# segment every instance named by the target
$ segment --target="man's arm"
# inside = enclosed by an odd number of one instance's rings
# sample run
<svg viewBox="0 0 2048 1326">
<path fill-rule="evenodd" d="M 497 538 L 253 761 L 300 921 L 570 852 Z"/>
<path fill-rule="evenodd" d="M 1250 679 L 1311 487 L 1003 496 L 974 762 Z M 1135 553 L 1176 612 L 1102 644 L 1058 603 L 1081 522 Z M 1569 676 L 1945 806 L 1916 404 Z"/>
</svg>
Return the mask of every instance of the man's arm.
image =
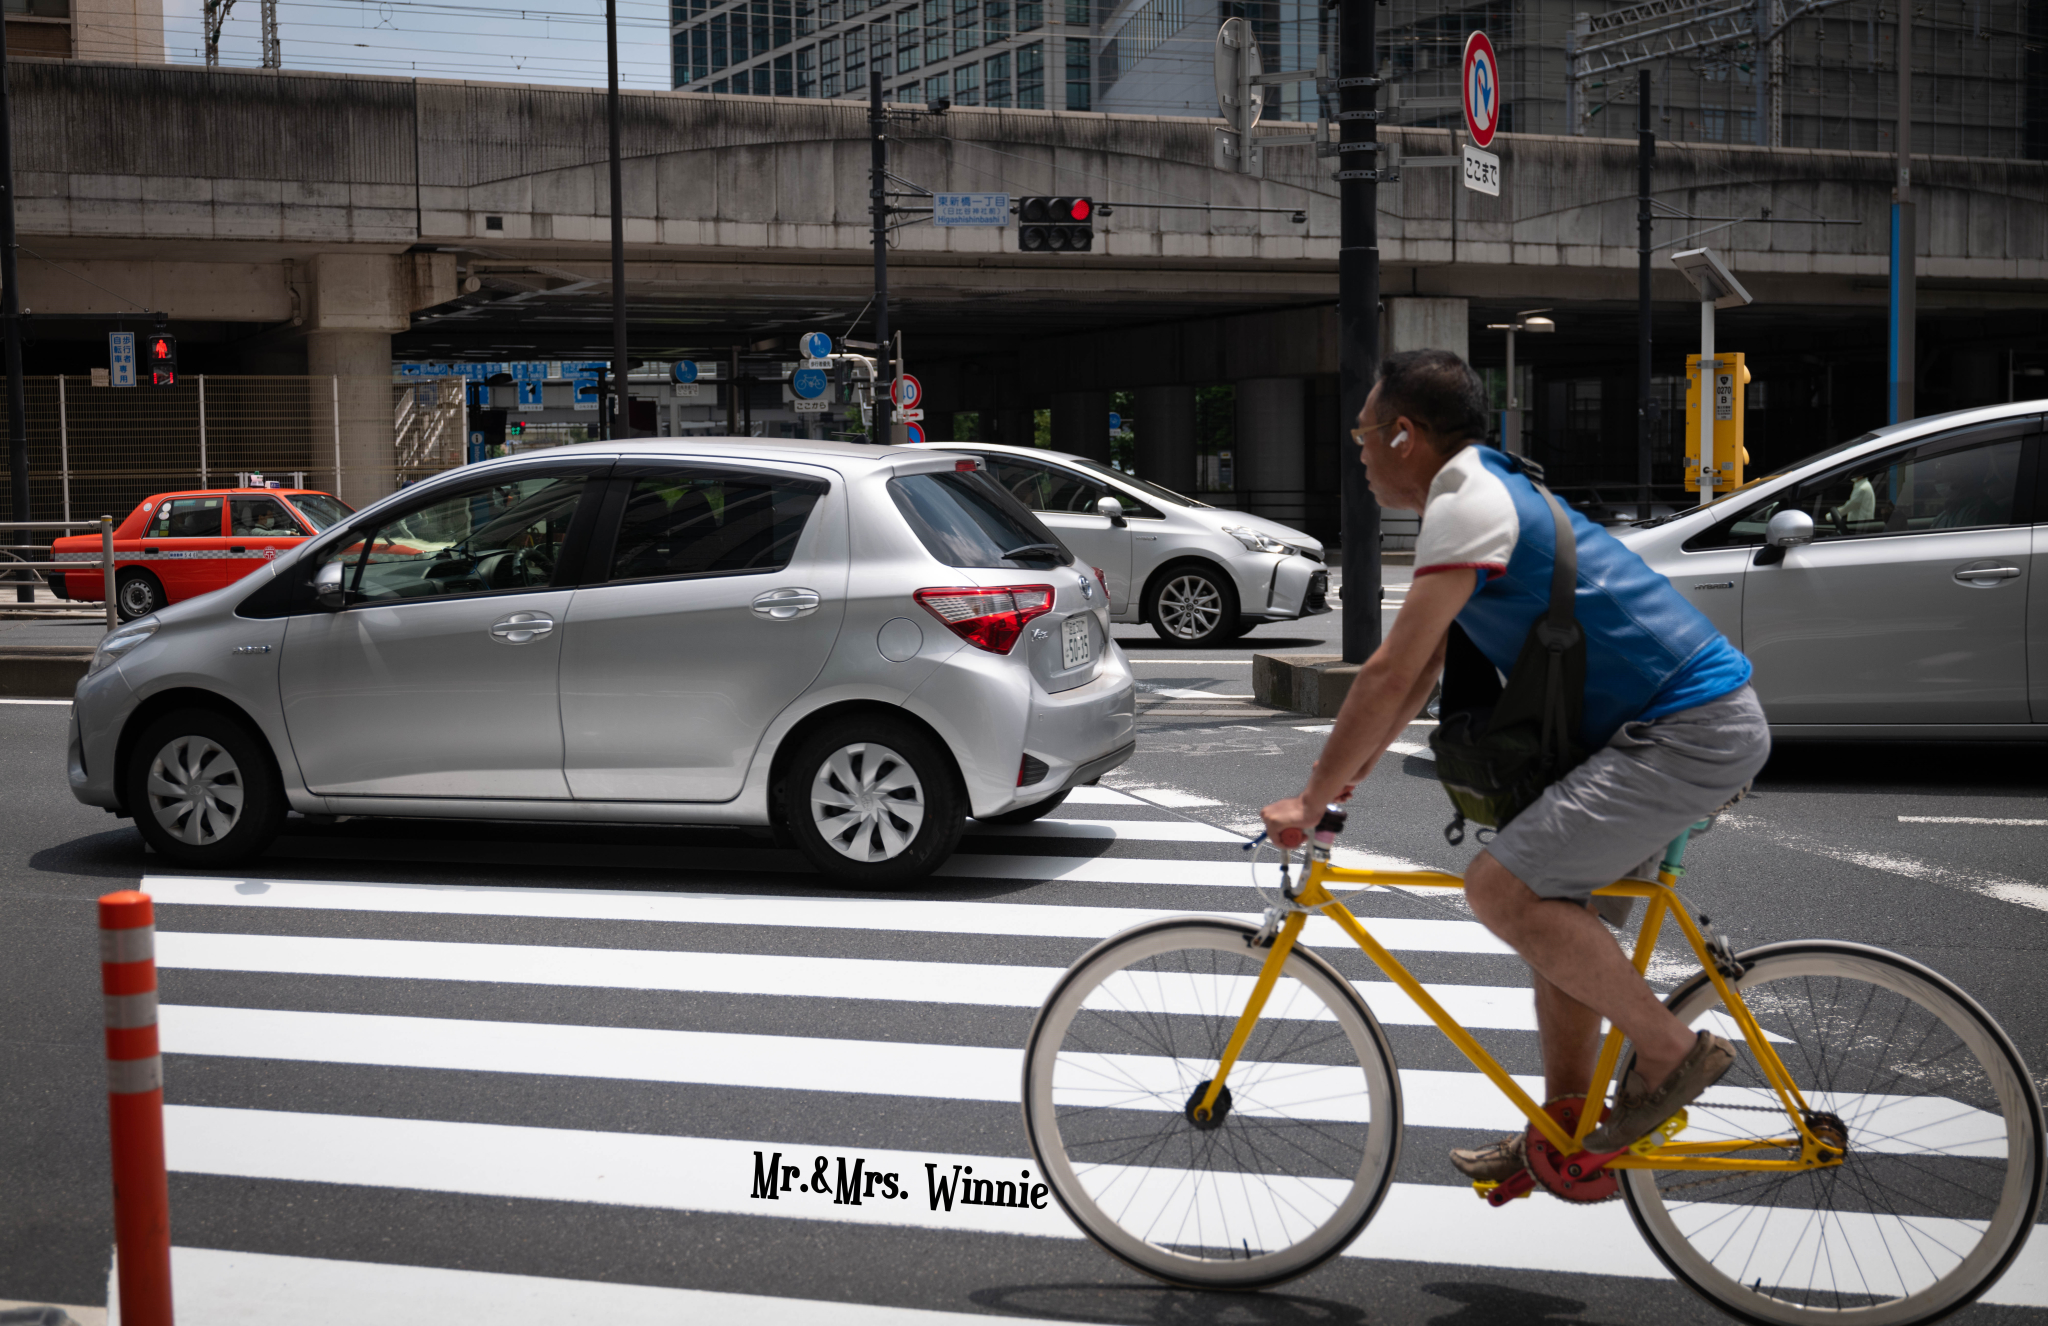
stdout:
<svg viewBox="0 0 2048 1326">
<path fill-rule="evenodd" d="M 1387 638 L 1361 668 L 1301 795 L 1271 804 L 1262 813 L 1268 833 L 1278 837 L 1283 828 L 1311 828 L 1321 818 L 1323 807 L 1365 776 L 1382 753 L 1416 715 L 1442 663 L 1449 626 L 1475 590 L 1475 578 L 1469 573 L 1444 571 L 1415 580 Z"/>
</svg>

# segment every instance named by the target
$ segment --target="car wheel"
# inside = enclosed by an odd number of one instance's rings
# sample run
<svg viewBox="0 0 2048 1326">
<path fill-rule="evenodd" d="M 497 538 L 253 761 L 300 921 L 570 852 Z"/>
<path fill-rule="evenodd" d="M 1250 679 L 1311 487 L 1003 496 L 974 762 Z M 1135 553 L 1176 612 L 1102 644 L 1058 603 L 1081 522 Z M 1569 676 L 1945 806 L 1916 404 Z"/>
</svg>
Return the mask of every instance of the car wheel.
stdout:
<svg viewBox="0 0 2048 1326">
<path fill-rule="evenodd" d="M 1057 809 L 1067 800 L 1069 790 L 1063 790 L 1052 797 L 1029 806 L 1014 809 L 996 815 L 976 818 L 980 824 L 1019 825 L 1037 820 Z"/>
<path fill-rule="evenodd" d="M 119 574 L 116 585 L 116 605 L 120 622 L 132 621 L 158 611 L 165 606 L 166 599 L 163 587 L 154 575 L 146 570 L 130 569 Z"/>
<path fill-rule="evenodd" d="M 1168 643 L 1193 648 L 1221 645 L 1235 636 L 1239 619 L 1238 593 L 1227 577 L 1206 566 L 1186 564 L 1169 568 L 1152 584 L 1145 612 L 1156 633 Z"/>
<path fill-rule="evenodd" d="M 260 854 L 275 838 L 288 810 L 282 783 L 265 742 L 241 721 L 210 709 L 189 709 L 174 712 L 151 723 L 134 746 L 124 778 L 126 805 L 144 839 L 162 856 L 181 865 L 208 867 L 233 865 Z"/>
<path fill-rule="evenodd" d="M 925 877 L 951 854 L 963 830 L 965 806 L 952 762 L 932 739 L 907 723 L 877 718 L 857 718 L 831 724 L 805 740 L 786 770 L 780 799 L 798 847 L 817 871 L 856 886 L 890 884 Z"/>
</svg>

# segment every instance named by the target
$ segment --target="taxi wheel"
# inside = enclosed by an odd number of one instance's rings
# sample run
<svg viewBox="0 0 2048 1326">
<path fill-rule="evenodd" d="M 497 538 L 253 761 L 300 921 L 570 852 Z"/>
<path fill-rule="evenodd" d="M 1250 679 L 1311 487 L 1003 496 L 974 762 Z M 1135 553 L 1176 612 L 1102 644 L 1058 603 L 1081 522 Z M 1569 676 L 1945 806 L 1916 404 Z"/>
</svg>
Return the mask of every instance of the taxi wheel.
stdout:
<svg viewBox="0 0 2048 1326">
<path fill-rule="evenodd" d="M 964 830 L 965 803 L 952 760 L 928 735 L 909 724 L 884 718 L 855 717 L 831 723 L 805 739 L 785 768 L 778 798 L 788 829 L 810 864 L 821 873 L 851 886 L 879 886 L 923 878 L 950 856 Z"/>
<path fill-rule="evenodd" d="M 162 585 L 150 571 L 130 569 L 120 573 L 116 586 L 116 603 L 119 619 L 123 622 L 133 621 L 157 611 L 166 605 L 166 597 Z"/>
<path fill-rule="evenodd" d="M 286 816 L 287 803 L 277 768 L 265 741 L 238 719 L 211 709 L 177 710 L 151 723 L 133 745 L 123 780 L 125 805 L 145 840 L 156 852 L 179 865 L 212 867 L 232 865 L 258 855 L 274 840 Z"/>
</svg>

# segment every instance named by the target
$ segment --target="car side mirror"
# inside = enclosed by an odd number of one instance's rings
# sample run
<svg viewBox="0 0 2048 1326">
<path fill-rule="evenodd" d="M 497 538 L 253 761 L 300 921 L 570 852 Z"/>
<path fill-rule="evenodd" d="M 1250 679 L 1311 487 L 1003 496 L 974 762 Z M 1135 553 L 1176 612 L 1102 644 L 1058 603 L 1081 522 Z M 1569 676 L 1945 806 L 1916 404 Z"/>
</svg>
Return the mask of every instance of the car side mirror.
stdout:
<svg viewBox="0 0 2048 1326">
<path fill-rule="evenodd" d="M 1780 510 L 1769 518 L 1765 533 L 1765 546 L 1759 550 L 1753 564 L 1759 566 L 1777 565 L 1783 561 L 1788 548 L 1813 541 L 1815 528 L 1812 518 L 1808 513 L 1794 509 Z"/>
<path fill-rule="evenodd" d="M 348 605 L 350 597 L 343 584 L 346 565 L 343 561 L 329 561 L 320 566 L 315 574 L 313 584 L 315 601 L 325 611 L 339 611 Z"/>
<path fill-rule="evenodd" d="M 1095 507 L 1096 513 L 1109 519 L 1112 528 L 1121 528 L 1126 524 L 1123 507 L 1119 500 L 1112 496 L 1104 496 L 1098 500 Z"/>
</svg>

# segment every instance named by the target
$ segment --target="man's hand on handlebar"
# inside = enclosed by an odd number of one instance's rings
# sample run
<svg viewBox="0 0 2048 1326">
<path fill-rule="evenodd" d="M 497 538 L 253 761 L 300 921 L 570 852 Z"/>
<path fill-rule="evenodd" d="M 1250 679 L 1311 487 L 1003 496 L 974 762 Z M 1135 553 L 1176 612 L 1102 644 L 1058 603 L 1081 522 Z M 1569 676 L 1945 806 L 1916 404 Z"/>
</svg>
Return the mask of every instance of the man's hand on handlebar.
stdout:
<svg viewBox="0 0 2048 1326">
<path fill-rule="evenodd" d="M 1326 803 L 1299 796 L 1273 802 L 1262 809 L 1261 816 L 1269 839 L 1283 848 L 1299 847 L 1306 839 L 1307 835 L 1323 818 Z M 1337 794 L 1336 801 L 1343 802 L 1350 800 L 1355 785 L 1347 785 Z"/>
</svg>

